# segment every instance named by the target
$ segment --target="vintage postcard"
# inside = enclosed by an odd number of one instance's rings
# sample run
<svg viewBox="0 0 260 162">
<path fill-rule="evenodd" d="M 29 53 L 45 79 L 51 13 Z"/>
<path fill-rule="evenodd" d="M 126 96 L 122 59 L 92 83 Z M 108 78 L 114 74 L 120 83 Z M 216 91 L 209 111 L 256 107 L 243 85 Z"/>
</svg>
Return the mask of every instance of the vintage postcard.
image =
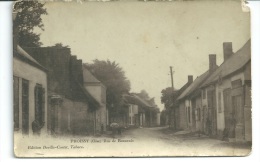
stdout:
<svg viewBox="0 0 260 162">
<path fill-rule="evenodd" d="M 169 156 L 246 156 L 250 154 L 252 142 L 251 111 L 251 52 L 250 29 L 250 13 L 242 10 L 243 3 L 239 0 L 195 0 L 191 1 L 179 0 L 164 1 L 160 0 L 153 0 L 69 1 L 22 1 L 14 2 L 13 11 L 13 103 L 14 156 L 19 157 L 146 157 Z"/>
</svg>

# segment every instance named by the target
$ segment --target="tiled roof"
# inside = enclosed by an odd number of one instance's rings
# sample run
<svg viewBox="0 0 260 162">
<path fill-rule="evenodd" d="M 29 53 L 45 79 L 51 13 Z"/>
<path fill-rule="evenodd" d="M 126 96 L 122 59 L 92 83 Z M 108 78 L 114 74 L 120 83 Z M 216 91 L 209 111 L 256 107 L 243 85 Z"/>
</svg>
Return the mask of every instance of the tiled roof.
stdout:
<svg viewBox="0 0 260 162">
<path fill-rule="evenodd" d="M 76 93 L 75 95 L 73 92 L 73 96 L 80 95 L 84 96 L 84 98 L 88 101 L 89 107 L 92 110 L 98 109 L 100 107 L 100 103 L 90 94 L 88 90 L 83 87 L 76 79 L 73 79 L 74 83 L 74 87 L 76 88 L 75 91 L 72 91 Z"/>
<path fill-rule="evenodd" d="M 23 49 L 18 45 L 17 46 L 17 51 L 15 56 L 19 56 L 17 57 L 22 58 L 26 60 L 27 61 L 28 61 L 34 65 L 35 65 L 40 68 L 46 71 L 46 68 L 44 67 L 39 63 L 31 56 Z"/>
<path fill-rule="evenodd" d="M 85 83 L 102 83 L 97 79 L 93 76 L 93 75 L 87 68 L 83 66 L 83 78 Z"/>
<path fill-rule="evenodd" d="M 201 75 L 194 80 L 190 85 L 190 86 L 185 89 L 177 99 L 178 100 L 179 100 L 189 95 L 197 89 L 199 88 L 199 87 L 205 80 L 208 76 L 209 72 L 207 71 Z"/>
<path fill-rule="evenodd" d="M 125 102 L 126 100 L 126 103 L 131 104 L 140 105 L 138 106 L 147 107 L 152 107 L 151 105 L 136 95 L 132 94 L 131 95 L 125 94 L 123 96 Z"/>
<path fill-rule="evenodd" d="M 222 78 L 231 74 L 239 70 L 245 66 L 251 59 L 251 42 L 252 41 L 248 40 L 245 45 L 234 54 L 228 59 L 219 66 L 207 79 L 201 86 L 202 87 L 204 87 L 214 82 L 218 81 L 219 77 L 223 77 Z"/>
</svg>

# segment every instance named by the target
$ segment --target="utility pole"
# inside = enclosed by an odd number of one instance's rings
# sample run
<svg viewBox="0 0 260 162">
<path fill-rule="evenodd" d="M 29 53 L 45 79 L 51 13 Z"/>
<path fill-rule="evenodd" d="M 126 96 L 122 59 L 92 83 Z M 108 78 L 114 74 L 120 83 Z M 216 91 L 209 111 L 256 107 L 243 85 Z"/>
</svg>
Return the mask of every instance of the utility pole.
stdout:
<svg viewBox="0 0 260 162">
<path fill-rule="evenodd" d="M 175 71 L 172 71 L 172 68 L 174 67 L 170 66 L 171 80 L 172 87 L 172 91 L 174 91 L 173 77 L 173 72 Z"/>
<path fill-rule="evenodd" d="M 172 121 L 172 117 L 174 121 L 174 130 L 175 128 L 175 116 L 174 101 L 174 97 L 173 99 L 174 93 L 174 88 L 173 79 L 173 75 L 174 71 L 172 71 L 172 66 L 170 66 L 171 77 L 172 85 L 172 97 L 171 95 L 172 99 L 172 107 L 170 107 L 169 120 L 169 127 L 171 127 Z"/>
<path fill-rule="evenodd" d="M 174 86 L 173 75 L 174 71 L 171 69 L 174 67 L 170 66 L 171 79 L 172 89 L 172 102 L 173 100 L 172 105 L 172 110 L 170 107 L 170 119 L 169 117 L 170 121 L 170 126 L 172 122 L 172 116 L 174 120 L 174 131 L 176 129 L 176 125 L 175 112 L 174 97 Z"/>
</svg>

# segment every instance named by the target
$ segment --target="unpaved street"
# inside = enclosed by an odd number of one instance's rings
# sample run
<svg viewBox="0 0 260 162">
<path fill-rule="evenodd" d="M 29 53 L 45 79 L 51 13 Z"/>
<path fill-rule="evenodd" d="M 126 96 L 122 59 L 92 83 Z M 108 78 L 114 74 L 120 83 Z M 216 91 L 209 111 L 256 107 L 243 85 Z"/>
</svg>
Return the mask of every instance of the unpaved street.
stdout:
<svg viewBox="0 0 260 162">
<path fill-rule="evenodd" d="M 132 139 L 135 141 L 125 145 L 123 148 L 129 148 L 135 154 L 137 153 L 138 155 L 142 154 L 147 155 L 156 154 L 160 156 L 170 156 L 168 155 L 177 156 L 190 156 L 194 155 L 198 156 L 219 155 L 225 156 L 238 155 L 247 155 L 250 151 L 250 144 L 242 143 L 233 143 L 210 138 L 202 135 L 199 138 L 198 134 L 193 134 L 183 131 L 181 131 L 174 133 L 170 131 L 164 127 L 159 127 L 155 128 L 137 128 L 124 131 L 122 135 L 117 135 L 116 138 L 123 139 Z"/>
<path fill-rule="evenodd" d="M 200 137 L 196 134 L 185 131 L 174 132 L 164 127 L 158 127 L 154 128 L 136 128 L 124 130 L 121 135 L 116 134 L 113 139 L 110 131 L 100 136 L 85 136 L 57 137 L 53 137 L 41 139 L 37 137 L 25 138 L 26 137 L 15 136 L 15 141 L 24 147 L 17 152 L 16 156 L 26 153 L 30 157 L 63 157 L 66 153 L 70 157 L 109 157 L 113 156 L 120 157 L 125 157 L 162 156 L 235 156 L 233 155 L 244 156 L 250 152 L 250 144 L 246 143 L 232 143 L 210 138 L 202 135 Z M 31 145 L 26 144 L 31 142 Z"/>
</svg>

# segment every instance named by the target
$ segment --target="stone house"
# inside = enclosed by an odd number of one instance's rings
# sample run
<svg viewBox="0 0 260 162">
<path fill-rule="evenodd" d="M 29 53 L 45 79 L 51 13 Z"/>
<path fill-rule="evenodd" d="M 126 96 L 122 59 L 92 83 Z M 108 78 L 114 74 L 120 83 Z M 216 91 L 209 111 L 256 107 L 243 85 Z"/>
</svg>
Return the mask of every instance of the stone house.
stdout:
<svg viewBox="0 0 260 162">
<path fill-rule="evenodd" d="M 181 102 L 177 101 L 176 106 L 173 108 L 177 109 L 175 111 L 176 125 L 176 129 L 178 130 L 186 128 L 186 109 L 184 107 L 184 102 Z M 177 91 L 178 95 L 177 93 L 178 98 L 180 94 L 181 95 L 190 85 L 193 81 L 193 77 L 194 76 L 190 75 L 189 74 L 187 83 L 183 86 Z"/>
<path fill-rule="evenodd" d="M 124 94 L 123 96 L 125 104 L 129 107 L 127 107 L 128 109 L 127 114 L 128 118 L 127 123 L 127 127 L 131 126 L 142 127 L 148 127 L 159 126 L 160 124 L 160 113 L 159 108 L 152 106 L 151 105 L 149 102 L 142 99 L 138 96 L 134 94 Z"/>
<path fill-rule="evenodd" d="M 201 75 L 196 78 L 179 96 L 177 100 L 179 104 L 179 110 L 181 111 L 179 123 L 180 121 L 180 129 L 188 129 L 192 131 L 200 131 L 201 127 L 201 120 L 206 120 L 203 118 L 201 118 L 201 113 L 203 110 L 202 103 L 202 99 L 200 87 L 203 83 L 214 71 L 218 66 L 217 67 L 216 60 L 216 55 L 214 54 L 210 54 L 209 57 L 209 70 L 205 72 Z"/>
<path fill-rule="evenodd" d="M 252 141 L 251 118 L 251 49 L 250 39 L 244 46 L 235 53 L 233 53 L 232 46 L 232 42 L 227 42 L 223 43 L 224 62 L 216 69 L 209 78 L 205 81 L 201 87 L 204 98 L 202 103 L 204 108 L 208 108 L 206 116 L 211 119 L 213 114 L 217 121 L 214 126 L 210 132 L 214 135 L 220 138 L 226 138 L 230 139 Z"/>
<path fill-rule="evenodd" d="M 96 133 L 101 133 L 104 131 L 106 131 L 106 128 L 109 124 L 108 111 L 106 105 L 106 87 L 96 78 L 95 77 L 87 68 L 83 66 L 83 76 L 84 86 L 87 91 L 95 98 L 95 100 L 99 102 L 100 107 L 94 113 L 94 125 Z"/>
<path fill-rule="evenodd" d="M 47 135 L 47 123 L 48 125 L 47 117 L 48 113 L 47 112 L 47 72 L 46 68 L 41 65 L 24 50 L 18 45 L 14 43 L 13 60 L 13 101 L 14 99 L 13 105 L 14 111 L 13 109 L 14 117 L 14 131 L 22 134 L 23 135 L 30 136 L 34 134 L 40 135 L 44 134 Z"/>
<path fill-rule="evenodd" d="M 55 136 L 58 135 L 93 135 L 95 131 L 94 120 L 95 119 L 94 112 L 100 107 L 99 103 L 84 87 L 83 81 L 83 77 L 82 60 L 78 60 L 76 56 L 72 56 L 69 48 L 64 47 L 60 48 L 56 47 L 41 47 L 37 48 L 26 48 L 30 53 L 33 58 L 43 65 L 48 69 L 47 79 L 48 89 L 48 121 L 48 125 L 47 125 L 49 133 Z"/>
</svg>

